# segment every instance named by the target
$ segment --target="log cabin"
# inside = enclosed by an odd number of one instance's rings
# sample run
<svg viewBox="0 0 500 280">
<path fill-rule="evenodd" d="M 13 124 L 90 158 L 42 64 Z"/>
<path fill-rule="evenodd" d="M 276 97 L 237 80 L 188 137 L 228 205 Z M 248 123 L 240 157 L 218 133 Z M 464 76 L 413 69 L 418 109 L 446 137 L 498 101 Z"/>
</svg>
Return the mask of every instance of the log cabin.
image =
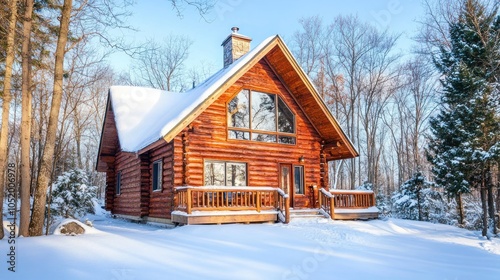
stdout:
<svg viewBox="0 0 500 280">
<path fill-rule="evenodd" d="M 375 212 L 366 210 L 374 207 L 373 193 L 354 192 L 334 194 L 328 190 L 328 162 L 356 157 L 358 153 L 327 107 L 311 82 L 279 35 L 269 37 L 252 50 L 250 46 L 251 38 L 238 33 L 238 28 L 233 28 L 231 34 L 222 42 L 224 67 L 205 81 L 185 92 L 181 93 L 131 86 L 114 86 L 109 89 L 107 105 L 98 154 L 97 170 L 106 173 L 105 208 L 117 216 L 140 221 L 183 224 L 206 224 L 213 223 L 289 221 L 292 211 L 315 211 L 331 218 L 372 218 Z M 335 213 L 336 202 L 346 209 L 358 209 L 345 215 L 340 209 Z"/>
</svg>

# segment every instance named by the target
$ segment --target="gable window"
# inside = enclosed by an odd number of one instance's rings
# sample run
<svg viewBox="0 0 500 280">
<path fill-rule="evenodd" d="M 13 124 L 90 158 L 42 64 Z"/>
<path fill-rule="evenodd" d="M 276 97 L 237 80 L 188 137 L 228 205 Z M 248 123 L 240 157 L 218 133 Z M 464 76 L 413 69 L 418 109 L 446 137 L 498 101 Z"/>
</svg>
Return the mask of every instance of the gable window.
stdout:
<svg viewBox="0 0 500 280">
<path fill-rule="evenodd" d="M 206 186 L 246 186 L 247 184 L 246 177 L 247 179 L 247 169 L 245 163 L 231 162 L 224 161 L 206 160 L 204 164 L 204 182 Z"/>
<path fill-rule="evenodd" d="M 153 163 L 152 186 L 152 190 L 155 191 L 160 191 L 162 188 L 162 160 L 158 160 Z"/>
<path fill-rule="evenodd" d="M 291 144 L 296 144 L 296 135 L 295 116 L 279 95 L 247 90 L 243 90 L 229 102 L 227 107 L 228 119 L 228 135 L 229 139 L 235 139 L 274 143 Z"/>
<path fill-rule="evenodd" d="M 119 195 L 121 192 L 121 171 L 119 171 L 116 176 L 116 184 L 115 189 L 116 195 Z"/>
</svg>

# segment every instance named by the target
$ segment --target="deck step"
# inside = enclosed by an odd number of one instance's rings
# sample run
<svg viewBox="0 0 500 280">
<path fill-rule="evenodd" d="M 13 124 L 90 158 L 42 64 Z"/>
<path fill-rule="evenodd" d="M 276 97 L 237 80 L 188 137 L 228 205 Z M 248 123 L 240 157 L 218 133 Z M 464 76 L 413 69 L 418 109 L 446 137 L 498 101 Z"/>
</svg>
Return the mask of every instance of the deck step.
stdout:
<svg viewBox="0 0 500 280">
<path fill-rule="evenodd" d="M 298 210 L 293 209 L 295 210 L 290 210 L 290 217 L 293 218 L 325 218 L 325 216 L 320 213 L 318 209 L 296 209 Z"/>
<path fill-rule="evenodd" d="M 325 218 L 325 216 L 320 214 L 316 214 L 304 215 L 297 215 L 291 214 L 290 217 L 293 218 Z"/>
</svg>

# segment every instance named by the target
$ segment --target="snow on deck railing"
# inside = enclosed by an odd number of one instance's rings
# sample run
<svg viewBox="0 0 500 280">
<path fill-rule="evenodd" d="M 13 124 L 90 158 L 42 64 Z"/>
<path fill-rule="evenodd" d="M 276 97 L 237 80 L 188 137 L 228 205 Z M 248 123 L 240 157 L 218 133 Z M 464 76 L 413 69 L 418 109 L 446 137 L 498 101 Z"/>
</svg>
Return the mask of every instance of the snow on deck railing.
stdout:
<svg viewBox="0 0 500 280">
<path fill-rule="evenodd" d="M 353 190 L 337 189 L 330 189 L 330 192 L 333 193 L 373 193 L 373 191 L 371 190 Z"/>
<path fill-rule="evenodd" d="M 330 190 L 330 192 L 334 197 L 334 208 L 346 208 L 355 209 L 368 208 L 376 205 L 374 192 L 370 190 Z"/>
<path fill-rule="evenodd" d="M 271 187 L 230 186 L 202 186 L 198 187 L 190 186 L 183 186 L 179 187 L 175 187 L 174 207 L 176 211 L 185 211 L 188 215 L 195 211 L 238 211 L 255 210 L 257 211 L 275 209 L 285 218 L 283 222 L 288 223 L 289 219 L 289 195 L 284 193 L 282 189 Z"/>
<path fill-rule="evenodd" d="M 333 194 L 329 192 L 323 188 L 320 189 L 320 190 L 325 196 L 329 197 L 333 197 Z"/>
<path fill-rule="evenodd" d="M 273 187 L 261 187 L 241 186 L 180 186 L 178 187 L 174 187 L 174 190 L 178 191 L 187 189 L 204 190 L 233 190 L 253 190 L 257 191 L 259 190 L 270 191 L 281 190 Z"/>
<path fill-rule="evenodd" d="M 323 188 L 321 188 L 318 197 L 318 199 L 320 210 L 324 211 L 331 219 L 334 219 L 334 195 L 329 192 Z"/>
</svg>

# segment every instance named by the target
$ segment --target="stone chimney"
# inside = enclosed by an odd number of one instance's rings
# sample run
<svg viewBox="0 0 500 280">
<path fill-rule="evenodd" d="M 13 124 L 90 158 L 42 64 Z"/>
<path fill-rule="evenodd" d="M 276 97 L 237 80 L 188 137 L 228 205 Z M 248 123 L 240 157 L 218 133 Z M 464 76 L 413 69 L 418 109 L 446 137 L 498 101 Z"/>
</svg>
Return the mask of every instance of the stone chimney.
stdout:
<svg viewBox="0 0 500 280">
<path fill-rule="evenodd" d="M 246 36 L 242 35 L 238 33 L 239 29 L 238 27 L 231 27 L 232 33 L 222 42 L 223 49 L 224 69 L 231 64 L 250 50 L 250 43 L 252 39 Z"/>
</svg>

